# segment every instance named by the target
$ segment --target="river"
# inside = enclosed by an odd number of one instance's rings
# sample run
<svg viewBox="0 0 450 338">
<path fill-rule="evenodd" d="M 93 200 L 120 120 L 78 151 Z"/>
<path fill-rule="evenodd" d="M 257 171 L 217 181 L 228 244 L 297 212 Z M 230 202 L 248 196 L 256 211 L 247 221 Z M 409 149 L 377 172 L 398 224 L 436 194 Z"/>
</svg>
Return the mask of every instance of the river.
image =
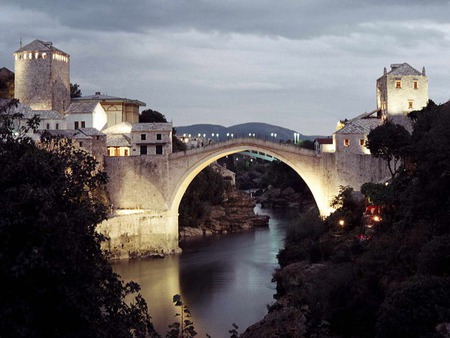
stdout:
<svg viewBox="0 0 450 338">
<path fill-rule="evenodd" d="M 229 337 L 233 322 L 239 326 L 238 332 L 243 333 L 247 327 L 262 319 L 267 312 L 267 305 L 274 303 L 275 283 L 271 282 L 273 272 L 278 265 L 276 256 L 283 243 L 286 225 L 292 218 L 287 210 L 272 210 L 262 209 L 257 206 L 254 212 L 270 216 L 269 228 L 257 228 L 253 231 L 241 233 L 207 237 L 200 240 L 190 240 L 179 243 L 184 253 L 159 259 L 145 259 L 119 262 L 113 265 L 114 270 L 126 281 L 133 280 L 141 285 L 141 293 L 148 303 L 150 315 L 158 332 L 165 337 L 169 325 L 178 319 L 174 315 L 180 309 L 174 307 L 172 301 L 173 295 L 180 294 L 184 302 L 190 309 L 195 330 L 199 333 L 198 337 L 206 337 L 206 333 L 215 338 Z"/>
</svg>

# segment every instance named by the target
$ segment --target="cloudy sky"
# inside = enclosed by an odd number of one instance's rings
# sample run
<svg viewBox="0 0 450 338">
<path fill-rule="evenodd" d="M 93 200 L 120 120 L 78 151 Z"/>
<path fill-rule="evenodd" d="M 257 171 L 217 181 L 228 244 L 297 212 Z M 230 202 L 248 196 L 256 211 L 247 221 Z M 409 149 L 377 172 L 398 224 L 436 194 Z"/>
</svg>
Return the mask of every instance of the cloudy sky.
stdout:
<svg viewBox="0 0 450 338">
<path fill-rule="evenodd" d="M 71 82 L 79 84 L 84 96 L 99 91 L 109 95 L 141 100 L 150 108 L 161 112 L 177 126 L 201 123 L 221 124 L 225 126 L 247 122 L 262 122 L 288 127 L 304 134 L 332 134 L 339 119 L 351 117 L 376 108 L 375 81 L 390 64 L 406 62 L 420 71 L 425 65 L 429 79 L 429 95 L 437 104 L 450 100 L 450 1 L 440 0 L 93 0 L 0 0 L 0 66 L 14 70 L 13 54 L 22 39 L 24 45 L 36 39 L 53 42 L 54 46 L 71 55 Z"/>
</svg>

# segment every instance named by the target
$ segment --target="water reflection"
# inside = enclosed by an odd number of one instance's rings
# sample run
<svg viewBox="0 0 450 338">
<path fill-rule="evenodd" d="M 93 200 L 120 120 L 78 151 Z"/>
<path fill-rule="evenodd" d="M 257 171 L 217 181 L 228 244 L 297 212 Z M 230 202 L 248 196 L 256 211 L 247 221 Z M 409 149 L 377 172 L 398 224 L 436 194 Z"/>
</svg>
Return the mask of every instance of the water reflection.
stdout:
<svg viewBox="0 0 450 338">
<path fill-rule="evenodd" d="M 290 217 L 284 211 L 276 212 L 257 209 L 259 214 L 268 214 L 272 217 L 268 227 L 244 233 L 210 237 L 198 241 L 192 240 L 181 243 L 184 252 L 178 256 L 172 256 L 161 259 L 150 259 L 126 262 L 114 265 L 114 269 L 126 280 L 134 280 L 142 286 L 142 294 L 148 303 L 151 316 L 158 331 L 162 334 L 167 333 L 167 326 L 175 321 L 176 310 L 171 301 L 174 294 L 180 294 L 191 310 L 195 328 L 199 333 L 199 337 L 205 337 L 205 332 L 214 337 L 229 337 L 228 331 L 233 322 L 240 326 L 239 332 L 243 332 L 245 328 L 262 318 L 267 312 L 266 305 L 272 303 L 275 286 L 271 281 L 273 271 L 277 266 L 276 254 L 282 246 L 285 224 Z"/>
</svg>

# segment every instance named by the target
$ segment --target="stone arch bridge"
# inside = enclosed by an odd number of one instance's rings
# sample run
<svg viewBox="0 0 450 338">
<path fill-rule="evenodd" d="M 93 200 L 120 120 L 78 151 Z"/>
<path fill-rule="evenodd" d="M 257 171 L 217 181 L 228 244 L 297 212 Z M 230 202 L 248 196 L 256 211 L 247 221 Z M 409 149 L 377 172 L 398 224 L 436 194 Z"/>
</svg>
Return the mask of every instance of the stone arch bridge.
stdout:
<svg viewBox="0 0 450 338">
<path fill-rule="evenodd" d="M 326 217 L 331 211 L 330 202 L 337 193 L 340 185 L 349 185 L 358 191 L 361 184 L 368 181 L 378 181 L 386 177 L 387 172 L 384 164 L 369 155 L 355 154 L 346 154 L 326 153 L 318 154 L 314 151 L 290 145 L 252 138 L 242 138 L 227 141 L 164 156 L 158 155 L 150 155 L 119 157 L 105 157 L 105 169 L 109 177 L 108 190 L 115 215 L 100 225 L 98 230 L 110 238 L 106 248 L 117 258 L 171 253 L 179 251 L 178 242 L 178 208 L 186 189 L 197 174 L 208 165 L 218 159 L 231 154 L 246 151 L 258 151 L 272 156 L 287 164 L 299 174 L 308 186 L 322 215 Z"/>
</svg>

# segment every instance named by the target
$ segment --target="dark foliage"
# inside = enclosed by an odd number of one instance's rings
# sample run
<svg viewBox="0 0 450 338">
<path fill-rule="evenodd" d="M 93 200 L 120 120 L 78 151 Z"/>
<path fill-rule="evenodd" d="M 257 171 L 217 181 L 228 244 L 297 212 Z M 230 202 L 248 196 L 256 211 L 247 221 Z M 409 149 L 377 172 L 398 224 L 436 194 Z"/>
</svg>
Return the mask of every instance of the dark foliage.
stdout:
<svg viewBox="0 0 450 338">
<path fill-rule="evenodd" d="M 395 287 L 389 292 L 380 308 L 377 326 L 377 337 L 395 338 L 400 337 L 408 338 L 423 337 L 443 337 L 434 330 L 438 323 L 448 322 L 450 315 L 450 279 L 446 278 L 438 277 L 418 276 L 413 278 L 397 287 Z"/>
<path fill-rule="evenodd" d="M 100 247 L 103 238 L 95 230 L 96 224 L 105 219 L 104 188 L 106 177 L 104 173 L 96 171 L 96 161 L 81 150 L 75 149 L 65 140 L 44 139 L 39 147 L 23 135 L 13 133 L 11 137 L 4 137 L 0 143 L 0 242 L 2 248 L 0 252 L 0 275 L 5 291 L 0 296 L 0 337 L 122 337 L 143 336 L 154 333 L 145 301 L 137 293 L 140 287 L 134 282 L 124 284 L 113 271 Z M 132 297 L 132 303 L 124 302 L 127 295 Z"/>
<path fill-rule="evenodd" d="M 199 226 L 202 224 L 209 214 L 209 207 L 215 205 L 213 206 L 221 205 L 223 201 L 225 191 L 229 188 L 229 183 L 224 180 L 222 176 L 209 167 L 205 167 L 194 179 L 189 186 L 181 201 L 179 209 L 179 221 L 181 227 L 192 227 Z"/>
<path fill-rule="evenodd" d="M 151 122 L 160 123 L 167 123 L 167 120 L 165 116 L 161 113 L 157 111 L 150 109 L 149 109 L 142 111 L 142 112 L 139 117 L 139 122 L 142 123 L 153 123 Z"/>
<path fill-rule="evenodd" d="M 388 120 L 386 120 L 384 124 L 372 130 L 368 135 L 367 146 L 374 157 L 379 157 L 387 161 L 388 167 L 393 178 L 401 169 L 400 162 L 405 159 L 407 155 L 411 153 L 411 137 L 407 130 L 403 126 L 393 123 Z"/>
<path fill-rule="evenodd" d="M 78 84 L 77 83 L 73 84 L 71 82 L 70 87 L 70 97 L 73 98 L 81 97 L 82 95 L 82 93 L 80 89 Z"/>
<path fill-rule="evenodd" d="M 372 135 L 372 146 L 378 137 L 380 156 L 393 162 L 402 160 L 408 166 L 393 165 L 392 178 L 388 185 L 369 183 L 362 185 L 361 190 L 371 203 L 382 206 L 382 225 L 368 238 L 355 237 L 358 233 L 357 223 L 363 209 L 349 189 L 343 188 L 332 204 L 338 209 L 324 221 L 325 226 L 318 225 L 312 230 L 296 233 L 291 231 L 278 257 L 282 267 L 288 264 L 303 262 L 303 270 L 314 267 L 313 263 L 320 262 L 323 267 L 317 275 L 310 276 L 314 283 L 305 276 L 294 284 L 289 284 L 295 277 L 283 281 L 277 280 L 283 287 L 282 291 L 301 306 L 306 302 L 311 310 L 309 321 L 310 335 L 318 333 L 323 319 L 329 322 L 332 334 L 348 337 L 439 337 L 436 328 L 440 323 L 450 323 L 450 222 L 450 197 L 447 193 L 450 189 L 450 151 L 448 145 L 450 141 L 450 104 L 438 105 L 431 102 L 425 109 L 413 113 L 414 129 L 412 137 L 404 135 L 403 129 L 390 125 L 385 125 Z M 328 255 L 320 255 L 320 260 L 314 259 L 311 248 L 319 247 L 322 253 L 326 242 Z M 355 222 L 348 227 L 340 228 L 335 225 L 340 218 L 345 218 L 345 224 Z M 311 219 L 310 224 L 317 222 Z"/>
</svg>

